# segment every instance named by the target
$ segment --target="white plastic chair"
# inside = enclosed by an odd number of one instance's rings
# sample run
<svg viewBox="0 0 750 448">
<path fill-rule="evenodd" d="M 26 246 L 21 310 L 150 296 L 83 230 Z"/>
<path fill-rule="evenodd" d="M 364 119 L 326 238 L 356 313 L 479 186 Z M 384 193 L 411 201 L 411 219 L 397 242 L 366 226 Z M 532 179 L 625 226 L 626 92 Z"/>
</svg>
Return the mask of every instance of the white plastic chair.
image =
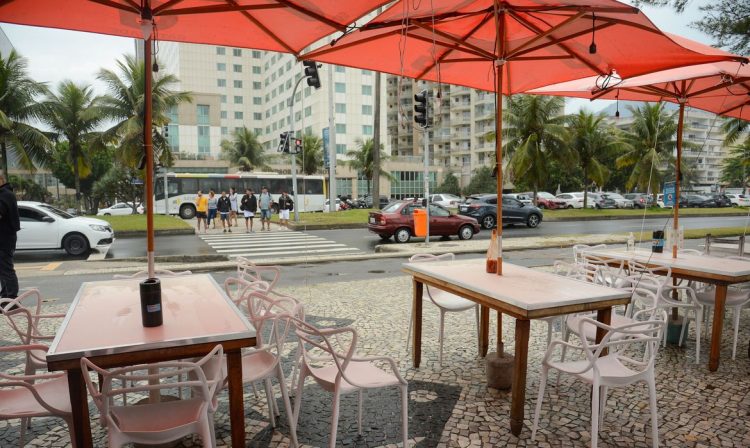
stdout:
<svg viewBox="0 0 750 448">
<path fill-rule="evenodd" d="M 579 263 L 585 260 L 584 252 L 589 251 L 601 249 L 604 249 L 608 246 L 605 244 L 591 245 L 581 244 L 577 244 L 572 247 L 574 259 L 574 263 Z"/>
<path fill-rule="evenodd" d="M 151 444 L 160 444 L 178 440 L 190 434 L 199 434 L 205 447 L 215 447 L 215 439 L 213 419 L 217 404 L 215 397 L 223 379 L 223 348 L 218 344 L 211 352 L 197 362 L 174 361 L 106 370 L 97 366 L 85 357 L 81 359 L 81 366 L 88 390 L 101 415 L 108 432 L 109 447 L 118 448 L 128 443 Z M 136 405 L 118 398 L 124 396 L 148 398 L 151 394 L 160 394 L 162 390 L 184 388 L 195 390 L 192 398 L 173 401 L 162 401 Z M 92 380 L 92 372 L 101 376 L 101 390 Z M 122 387 L 115 388 L 114 381 L 122 383 Z M 190 380 L 183 381 L 184 376 Z"/>
<path fill-rule="evenodd" d="M 741 314 L 744 307 L 750 305 L 750 290 L 737 288 L 728 288 L 726 298 L 725 307 L 732 309 L 733 315 L 733 331 L 734 335 L 732 349 L 732 359 L 736 359 L 736 352 Z M 709 286 L 699 291 L 695 295 L 697 301 L 709 310 L 713 310 L 715 306 L 715 294 L 716 290 L 715 286 Z M 708 319 L 710 313 L 706 312 L 704 316 Z M 696 321 L 696 329 L 700 328 L 700 324 Z M 684 324 L 683 334 L 688 325 Z M 696 333 L 696 340 L 701 336 Z"/>
<path fill-rule="evenodd" d="M 281 267 L 272 265 L 270 266 L 262 265 L 258 265 L 249 259 L 244 257 L 237 257 L 237 277 L 252 281 L 266 281 L 270 285 L 269 290 L 273 290 L 276 286 L 281 276 Z"/>
<path fill-rule="evenodd" d="M 591 401 L 591 448 L 597 448 L 599 427 L 602 423 L 608 388 L 613 387 L 623 387 L 639 381 L 647 382 L 649 390 L 649 404 L 651 413 L 652 441 L 653 447 L 658 447 L 658 421 L 654 367 L 655 358 L 667 316 L 663 309 L 654 308 L 636 313 L 634 322 L 618 327 L 606 325 L 589 318 L 580 319 L 577 334 L 584 334 L 588 331 L 583 327 L 600 328 L 607 332 L 600 344 L 592 345 L 586 337 L 580 338 L 581 346 L 574 345 L 560 340 L 553 341 L 546 351 L 542 364 L 539 390 L 532 429 L 532 441 L 535 437 L 549 370 L 554 369 L 562 373 L 568 374 L 585 383 L 594 386 Z M 552 360 L 553 355 L 558 345 L 584 354 L 584 359 L 565 362 Z M 640 350 L 643 354 L 639 360 L 637 354 Z M 603 350 L 608 350 L 608 354 L 602 357 Z M 649 319 L 641 322 L 642 318 Z"/>
<path fill-rule="evenodd" d="M 191 275 L 193 273 L 189 270 L 178 272 L 174 272 L 169 270 L 161 269 L 157 269 L 153 272 L 158 276 L 163 277 L 174 277 L 187 275 Z M 147 278 L 150 273 L 146 270 L 142 270 L 130 275 L 120 274 L 116 274 L 112 277 L 115 279 L 124 279 Z"/>
<path fill-rule="evenodd" d="M 54 373 L 15 375 L 0 372 L 0 420 L 21 419 L 19 446 L 23 447 L 27 420 L 33 417 L 48 417 L 53 416 L 62 418 L 68 426 L 69 431 L 73 427 L 72 414 L 67 379 L 64 373 Z M 46 353 L 47 347 L 39 344 L 24 345 L 0 346 L 0 353 L 4 356 L 14 353 L 26 353 L 27 358 L 30 352 L 41 352 Z M 71 436 L 71 443 L 75 446 L 75 438 Z"/>
<path fill-rule="evenodd" d="M 385 356 L 360 357 L 356 355 L 358 337 L 354 328 L 319 329 L 299 319 L 293 318 L 302 355 L 302 360 L 294 410 L 294 422 L 296 427 L 300 412 L 305 380 L 310 375 L 320 387 L 333 394 L 331 433 L 329 447 L 336 447 L 340 395 L 358 392 L 358 433 L 362 435 L 363 405 L 363 390 L 368 389 L 394 386 L 400 388 L 402 403 L 402 435 L 404 448 L 408 447 L 408 383 L 399 373 L 395 360 Z M 387 364 L 390 368 L 390 373 L 381 369 L 375 363 Z"/>
<path fill-rule="evenodd" d="M 449 312 L 463 312 L 472 309 L 475 309 L 477 330 L 477 341 L 479 341 L 480 335 L 479 330 L 480 325 L 479 304 L 445 291 L 425 285 L 423 291 L 423 297 L 427 296 L 434 305 L 440 310 L 439 343 L 439 362 L 442 366 L 443 355 L 445 314 Z M 447 261 L 456 259 L 453 253 L 447 253 L 438 256 L 430 254 L 418 254 L 411 257 L 408 261 L 413 263 L 426 262 Z M 410 344 L 414 311 L 412 307 L 409 321 L 406 350 L 408 352 Z"/>
</svg>

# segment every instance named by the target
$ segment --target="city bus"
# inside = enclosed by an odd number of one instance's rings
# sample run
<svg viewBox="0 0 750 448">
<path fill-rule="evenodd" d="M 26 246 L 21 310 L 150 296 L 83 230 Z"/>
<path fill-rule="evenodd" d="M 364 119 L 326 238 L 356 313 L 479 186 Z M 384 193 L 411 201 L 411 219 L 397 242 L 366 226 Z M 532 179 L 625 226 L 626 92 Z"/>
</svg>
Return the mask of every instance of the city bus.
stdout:
<svg viewBox="0 0 750 448">
<path fill-rule="evenodd" d="M 168 214 L 178 215 L 184 219 L 192 219 L 196 213 L 195 200 L 197 191 L 201 190 L 206 196 L 211 189 L 218 195 L 223 191 L 229 192 L 230 187 L 235 188 L 239 198 L 244 194 L 246 188 L 251 188 L 256 195 L 260 193 L 262 186 L 267 187 L 275 203 L 282 191 L 286 191 L 293 197 L 292 182 L 292 175 L 283 174 L 255 172 L 255 173 L 219 174 L 166 173 L 156 175 L 154 188 L 155 194 L 155 214 L 165 214 L 165 186 L 167 192 Z M 315 176 L 297 175 L 298 197 L 294 207 L 299 211 L 323 211 L 326 197 L 326 187 L 323 176 Z M 279 211 L 274 206 L 274 214 Z"/>
</svg>

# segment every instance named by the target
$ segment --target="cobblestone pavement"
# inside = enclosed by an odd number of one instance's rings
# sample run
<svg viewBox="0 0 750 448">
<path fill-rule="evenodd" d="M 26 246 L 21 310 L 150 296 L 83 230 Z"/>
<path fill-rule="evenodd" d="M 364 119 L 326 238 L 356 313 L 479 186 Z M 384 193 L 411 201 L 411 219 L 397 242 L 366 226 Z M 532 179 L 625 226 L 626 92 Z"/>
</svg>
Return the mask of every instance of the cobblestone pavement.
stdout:
<svg viewBox="0 0 750 448">
<path fill-rule="evenodd" d="M 443 367 L 438 366 L 438 310 L 429 304 L 425 305 L 422 368 L 412 369 L 405 343 L 410 307 L 411 282 L 404 276 L 379 280 L 317 284 L 281 289 L 305 302 L 309 320 L 318 325 L 334 326 L 351 325 L 360 333 L 360 353 L 390 355 L 397 359 L 402 372 L 410 383 L 409 434 L 412 444 L 419 447 L 511 446 L 516 447 L 584 447 L 590 444 L 590 390 L 565 375 L 557 388 L 552 381 L 543 405 L 539 432 L 535 441 L 530 440 L 530 425 L 538 387 L 539 368 L 546 340 L 546 324 L 532 321 L 526 407 L 526 427 L 518 439 L 509 430 L 510 393 L 486 388 L 484 376 L 484 361 L 477 357 L 475 320 L 473 312 L 447 314 Z M 732 335 L 729 320 L 724 330 L 721 367 L 717 373 L 708 373 L 707 366 L 707 342 L 700 363 L 695 363 L 694 336 L 691 332 L 685 347 L 669 346 L 659 352 L 657 370 L 660 446 L 675 447 L 750 447 L 750 364 L 745 350 L 750 336 L 750 315 L 743 315 L 737 359 L 731 360 Z M 366 394 L 362 437 L 356 434 L 356 396 L 345 396 L 342 401 L 338 446 L 367 447 L 394 446 L 401 441 L 398 390 L 369 390 Z M 651 447 L 647 387 L 643 384 L 610 391 L 599 442 L 602 447 Z M 310 382 L 304 390 L 298 433 L 299 440 L 304 446 L 327 447 L 332 397 Z M 283 407 L 279 426 L 275 431 L 269 425 L 265 400 L 256 398 L 249 386 L 245 392 L 248 447 L 285 447 L 289 445 L 288 433 Z M 27 442 L 32 447 L 69 446 L 68 430 L 60 419 L 35 418 Z M 221 446 L 230 446 L 230 432 L 225 393 L 216 416 L 217 444 Z M 18 446 L 19 421 L 0 422 L 0 446 Z M 22 369 L 22 358 L 0 358 L 0 369 Z M 106 446 L 106 432 L 91 420 L 97 446 Z M 506 347 L 513 347 L 513 322 L 507 317 L 504 326 Z M 9 344 L 13 339 L 7 324 L 0 325 L 0 344 Z M 201 446 L 200 440 L 195 437 L 183 440 L 178 446 L 188 447 Z M 288 373 L 292 357 L 288 353 L 284 364 Z M 52 304 L 48 309 L 63 311 L 65 307 Z M 92 417 L 97 416 L 92 404 Z"/>
</svg>

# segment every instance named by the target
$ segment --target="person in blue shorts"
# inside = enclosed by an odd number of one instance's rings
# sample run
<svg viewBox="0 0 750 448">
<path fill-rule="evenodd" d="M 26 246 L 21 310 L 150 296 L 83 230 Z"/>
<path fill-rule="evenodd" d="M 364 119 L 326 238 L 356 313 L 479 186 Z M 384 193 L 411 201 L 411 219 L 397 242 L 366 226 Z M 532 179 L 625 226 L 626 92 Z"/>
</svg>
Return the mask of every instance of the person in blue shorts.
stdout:
<svg viewBox="0 0 750 448">
<path fill-rule="evenodd" d="M 271 207 L 272 199 L 267 187 L 263 186 L 260 194 L 258 200 L 258 204 L 261 216 L 261 230 L 271 231 L 270 225 L 271 215 L 272 214 Z"/>
</svg>

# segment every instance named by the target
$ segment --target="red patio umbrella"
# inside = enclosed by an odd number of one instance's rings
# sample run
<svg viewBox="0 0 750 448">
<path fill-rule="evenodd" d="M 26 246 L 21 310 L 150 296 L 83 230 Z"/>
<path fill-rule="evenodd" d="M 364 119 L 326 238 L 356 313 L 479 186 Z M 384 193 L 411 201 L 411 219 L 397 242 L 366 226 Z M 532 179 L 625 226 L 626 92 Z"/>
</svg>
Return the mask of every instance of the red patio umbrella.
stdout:
<svg viewBox="0 0 750 448">
<path fill-rule="evenodd" d="M 153 192 L 153 158 L 151 116 L 151 77 L 148 69 L 151 65 L 151 34 L 156 29 L 160 40 L 241 47 L 290 53 L 297 55 L 308 45 L 336 31 L 344 32 L 352 22 L 388 2 L 388 0 L 359 0 L 355 2 L 343 2 L 338 0 L 73 0 L 0 0 L 0 22 L 73 30 L 144 39 L 145 66 L 148 74 L 145 79 L 144 145 L 146 158 L 147 248 L 149 277 L 154 277 Z"/>
<path fill-rule="evenodd" d="M 684 114 L 685 105 L 724 115 L 750 119 L 750 107 L 742 107 L 750 102 L 750 66 L 743 64 L 746 60 L 742 62 L 720 62 L 672 69 L 631 78 L 623 79 L 614 74 L 604 77 L 594 77 L 557 84 L 532 90 L 528 93 L 598 99 L 616 99 L 636 101 L 669 101 L 679 104 L 676 152 L 675 202 L 674 207 L 673 231 L 676 238 L 679 226 L 679 206 Z M 673 237 L 672 256 L 677 257 L 677 240 Z"/>
<path fill-rule="evenodd" d="M 375 70 L 410 77 L 495 91 L 498 96 L 496 103 L 496 135 L 502 135 L 502 103 L 500 95 L 517 93 L 553 83 L 595 75 L 605 75 L 615 69 L 625 77 L 687 65 L 734 59 L 734 56 L 720 50 L 700 51 L 688 41 L 661 33 L 646 16 L 637 9 L 614 0 L 436 0 L 428 1 L 400 0 L 356 32 L 347 34 L 332 45 L 321 47 L 303 56 L 304 59 Z M 502 168 L 502 138 L 496 138 L 496 164 Z M 502 192 L 502 169 L 498 169 L 497 184 L 498 193 Z M 501 201 L 498 201 L 498 217 L 502 211 Z M 502 259 L 498 263 L 501 273 Z"/>
</svg>

